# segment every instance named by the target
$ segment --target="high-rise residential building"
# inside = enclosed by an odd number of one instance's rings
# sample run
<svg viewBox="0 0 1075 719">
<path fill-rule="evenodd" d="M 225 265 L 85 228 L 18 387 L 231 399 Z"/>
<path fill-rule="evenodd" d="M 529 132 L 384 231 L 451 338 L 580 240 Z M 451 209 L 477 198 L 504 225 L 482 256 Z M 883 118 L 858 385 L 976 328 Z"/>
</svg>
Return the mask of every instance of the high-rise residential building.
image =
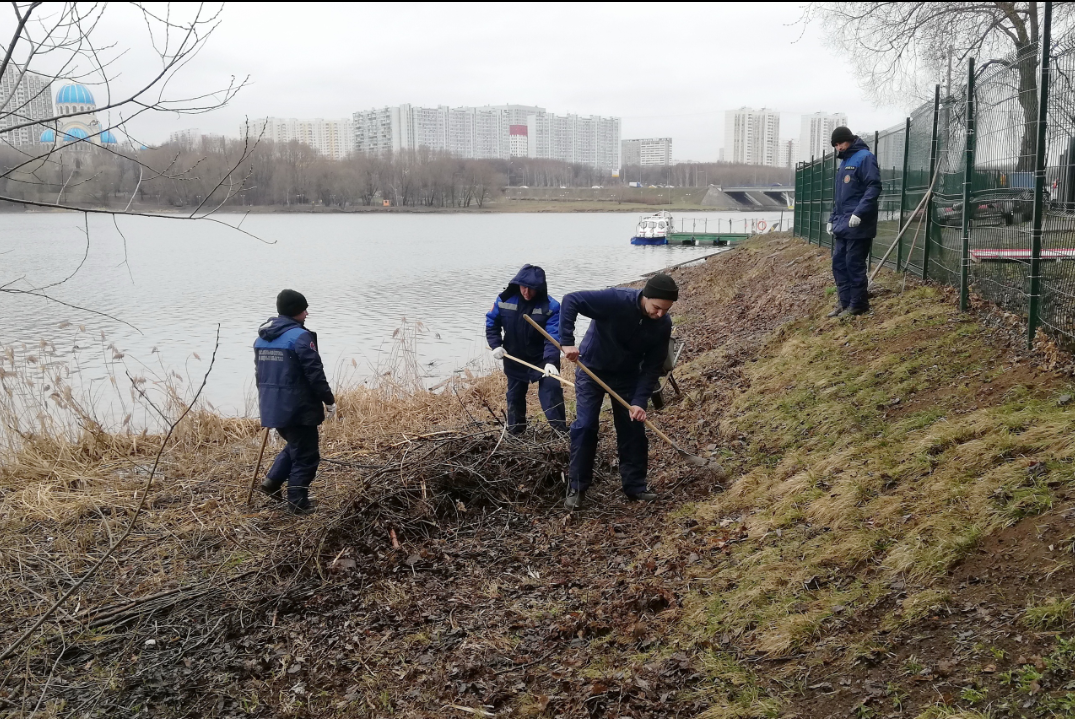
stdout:
<svg viewBox="0 0 1075 719">
<path fill-rule="evenodd" d="M 337 120 L 284 118 L 266 117 L 250 121 L 248 129 L 246 124 L 240 126 L 240 138 L 245 138 L 249 129 L 249 135 L 252 140 L 260 139 L 283 143 L 294 140 L 304 143 L 315 149 L 319 154 L 332 159 L 342 159 L 353 149 L 355 133 L 352 120 L 346 119 Z"/>
<path fill-rule="evenodd" d="M 186 150 L 205 150 L 224 151 L 227 141 L 223 135 L 212 133 L 206 133 L 197 128 L 190 128 L 169 133 L 168 143 L 179 146 Z"/>
<path fill-rule="evenodd" d="M 509 126 L 509 157 L 526 157 L 528 153 L 528 127 L 524 124 L 514 124 Z"/>
<path fill-rule="evenodd" d="M 621 152 L 623 166 L 665 166 L 673 164 L 672 149 L 672 138 L 648 138 L 646 139 L 631 139 L 623 140 Z"/>
<path fill-rule="evenodd" d="M 781 140 L 777 166 L 782 167 L 794 167 L 798 160 L 798 139 Z"/>
<path fill-rule="evenodd" d="M 15 146 L 29 145 L 38 142 L 43 129 L 40 125 L 29 125 L 15 129 L 10 129 L 25 123 L 47 119 L 55 116 L 53 100 L 49 80 L 41 76 L 20 70 L 13 61 L 8 65 L 0 80 L 0 142 Z"/>
<path fill-rule="evenodd" d="M 778 111 L 765 108 L 758 109 L 742 107 L 736 110 L 727 110 L 725 120 L 725 161 L 734 163 L 773 166 L 777 166 L 779 154 L 780 115 Z"/>
<path fill-rule="evenodd" d="M 447 106 L 425 108 L 406 105 L 356 112 L 353 117 L 355 151 L 368 153 L 395 152 L 425 147 L 432 150 L 446 151 L 463 158 L 482 159 L 524 157 L 562 160 L 568 162 L 585 164 L 615 172 L 619 166 L 620 119 L 595 116 L 556 115 L 536 106 L 509 105 L 451 108 Z"/>
<path fill-rule="evenodd" d="M 820 157 L 824 152 L 832 153 L 831 138 L 832 132 L 837 126 L 847 126 L 847 116 L 843 113 L 835 113 L 818 112 L 801 117 L 801 131 L 799 141 L 799 158 L 803 161 L 808 161 L 813 157 Z"/>
</svg>

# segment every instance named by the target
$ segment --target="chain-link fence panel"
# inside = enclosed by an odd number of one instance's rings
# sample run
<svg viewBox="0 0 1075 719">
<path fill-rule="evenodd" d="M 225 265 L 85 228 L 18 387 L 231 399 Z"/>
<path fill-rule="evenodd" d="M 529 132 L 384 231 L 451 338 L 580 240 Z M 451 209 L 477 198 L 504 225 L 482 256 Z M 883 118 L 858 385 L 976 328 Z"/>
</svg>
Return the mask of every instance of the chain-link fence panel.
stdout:
<svg viewBox="0 0 1075 719">
<path fill-rule="evenodd" d="M 975 85 L 975 120 L 976 136 L 974 166 L 970 187 L 972 201 L 969 206 L 968 271 L 972 289 L 985 298 L 1013 312 L 1026 315 L 1028 307 L 1027 279 L 1029 275 L 1031 223 L 1033 218 L 1035 147 L 1037 120 L 1037 48 L 1032 48 L 1018 56 L 985 63 L 979 67 Z"/>
<path fill-rule="evenodd" d="M 878 160 L 883 187 L 878 206 L 878 231 L 870 256 L 876 262 L 901 235 L 886 263 L 895 268 L 960 288 L 962 300 L 970 289 L 996 304 L 1028 318 L 1028 336 L 1038 327 L 1069 344 L 1075 344 L 1075 38 L 1051 47 L 1048 70 L 1043 69 L 1040 49 L 1032 46 L 1008 58 L 986 61 L 948 95 L 917 107 L 904 123 L 866 137 Z M 835 156 L 827 155 L 799 166 L 797 176 L 797 235 L 830 247 L 831 239 L 824 231 L 834 194 Z M 1049 98 L 1044 113 L 1038 112 L 1042 96 Z M 1040 127 L 1045 127 L 1044 143 L 1039 145 Z M 924 207 L 918 205 L 929 193 L 931 199 Z"/>
<path fill-rule="evenodd" d="M 899 250 L 901 268 L 918 276 L 922 275 L 924 251 L 930 208 L 921 204 L 932 181 L 931 166 L 933 139 L 935 128 L 935 101 L 930 101 L 911 112 L 906 165 L 907 171 L 903 204 L 903 223 L 910 226 L 904 233 Z"/>
<path fill-rule="evenodd" d="M 871 249 L 871 266 L 885 257 L 886 252 L 895 241 L 899 232 L 903 200 L 905 148 L 907 139 L 906 122 L 877 133 L 874 148 L 872 148 L 877 159 L 882 185 L 882 192 L 878 200 L 878 212 L 877 233 Z M 887 257 L 886 264 L 894 270 L 896 261 L 896 253 L 894 249 Z"/>
<path fill-rule="evenodd" d="M 955 286 L 959 285 L 961 261 L 963 188 L 966 162 L 965 150 L 967 111 L 966 92 L 964 87 L 949 97 L 942 97 L 939 108 L 934 194 L 931 210 L 932 216 L 924 247 L 927 264 L 927 278 Z"/>
<path fill-rule="evenodd" d="M 1075 40 L 1059 44 L 1054 50 L 1049 75 L 1049 101 L 1047 106 L 1046 182 L 1045 207 L 1039 270 L 1040 282 L 1040 327 L 1065 338 L 1067 342 L 1075 342 Z"/>
</svg>

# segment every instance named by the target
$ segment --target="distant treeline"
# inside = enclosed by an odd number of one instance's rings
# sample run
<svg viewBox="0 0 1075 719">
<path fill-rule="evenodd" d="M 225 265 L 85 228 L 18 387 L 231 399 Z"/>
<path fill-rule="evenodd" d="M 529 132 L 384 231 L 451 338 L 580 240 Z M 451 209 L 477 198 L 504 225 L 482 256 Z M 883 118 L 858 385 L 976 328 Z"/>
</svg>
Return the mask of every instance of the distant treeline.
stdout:
<svg viewBox="0 0 1075 719">
<path fill-rule="evenodd" d="M 254 149 L 239 140 L 204 141 L 193 147 L 168 144 L 135 152 L 115 152 L 92 145 L 83 145 L 76 153 L 67 149 L 26 165 L 24 169 L 0 180 L 0 194 L 7 197 L 72 206 L 126 206 L 133 194 L 137 206 L 177 207 L 206 206 L 312 206 L 337 207 L 381 205 L 385 200 L 396 206 L 479 207 L 501 195 L 504 187 L 608 187 L 638 180 L 638 168 L 626 168 L 622 178 L 583 164 L 527 158 L 504 160 L 472 160 L 424 149 L 380 156 L 357 154 L 338 161 L 325 158 L 303 143 L 260 142 Z M 642 169 L 642 183 L 700 187 L 708 184 L 788 184 L 791 170 L 720 163 L 706 163 Z M 28 162 L 26 153 L 9 147 L 0 147 L 0 166 L 6 169 Z"/>
</svg>

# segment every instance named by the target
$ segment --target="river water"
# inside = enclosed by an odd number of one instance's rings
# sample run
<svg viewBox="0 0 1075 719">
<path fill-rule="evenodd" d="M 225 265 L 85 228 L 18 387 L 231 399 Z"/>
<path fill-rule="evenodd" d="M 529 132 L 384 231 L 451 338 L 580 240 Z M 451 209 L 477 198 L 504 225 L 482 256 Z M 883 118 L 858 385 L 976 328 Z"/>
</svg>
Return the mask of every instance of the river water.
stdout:
<svg viewBox="0 0 1075 719">
<path fill-rule="evenodd" d="M 392 334 L 404 324 L 421 322 L 416 359 L 430 384 L 468 366 L 479 367 L 485 361 L 484 316 L 496 295 L 523 263 L 539 264 L 547 271 L 551 294 L 559 299 L 566 291 L 601 288 L 631 281 L 645 273 L 715 252 L 713 247 L 636 247 L 629 244 L 637 217 L 623 213 L 462 214 L 269 214 L 249 216 L 241 226 L 263 242 L 214 223 L 128 217 L 119 218 L 118 230 L 109 217 L 89 217 L 89 251 L 82 266 L 69 280 L 47 290 L 55 299 L 117 317 L 130 325 L 34 297 L 0 293 L 0 345 L 38 347 L 42 340 L 52 343 L 76 386 L 97 397 L 114 376 L 178 374 L 186 383 L 199 382 L 214 346 L 216 326 L 220 322 L 220 348 L 204 394 L 220 412 L 241 415 L 253 411 L 252 345 L 258 325 L 274 314 L 275 293 L 286 286 L 304 292 L 311 306 L 307 326 L 316 331 L 329 376 L 335 383 L 359 381 L 377 370 L 393 347 Z M 83 216 L 64 213 L 0 214 L 0 283 L 28 289 L 63 280 L 78 267 L 87 246 Z M 730 219 L 738 232 L 743 220 L 764 219 L 772 225 L 780 213 L 710 213 L 681 214 L 688 230 L 695 219 L 726 230 Z M 220 215 L 223 221 L 238 223 L 238 215 Z"/>
</svg>

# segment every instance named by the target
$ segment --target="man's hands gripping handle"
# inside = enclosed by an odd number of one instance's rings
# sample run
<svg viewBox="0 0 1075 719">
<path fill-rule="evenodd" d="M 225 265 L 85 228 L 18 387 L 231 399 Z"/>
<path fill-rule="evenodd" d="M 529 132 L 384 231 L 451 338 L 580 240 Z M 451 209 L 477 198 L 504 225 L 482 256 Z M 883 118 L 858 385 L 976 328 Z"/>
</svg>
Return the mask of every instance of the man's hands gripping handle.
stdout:
<svg viewBox="0 0 1075 719">
<path fill-rule="evenodd" d="M 526 314 L 523 318 L 536 329 L 550 342 L 564 354 L 566 358 L 574 362 L 615 400 L 628 409 L 631 419 L 635 421 L 646 422 L 647 416 L 644 408 L 635 405 L 631 405 L 599 378 L 588 368 L 578 361 L 579 352 L 576 346 L 562 346 L 539 325 Z"/>
</svg>

